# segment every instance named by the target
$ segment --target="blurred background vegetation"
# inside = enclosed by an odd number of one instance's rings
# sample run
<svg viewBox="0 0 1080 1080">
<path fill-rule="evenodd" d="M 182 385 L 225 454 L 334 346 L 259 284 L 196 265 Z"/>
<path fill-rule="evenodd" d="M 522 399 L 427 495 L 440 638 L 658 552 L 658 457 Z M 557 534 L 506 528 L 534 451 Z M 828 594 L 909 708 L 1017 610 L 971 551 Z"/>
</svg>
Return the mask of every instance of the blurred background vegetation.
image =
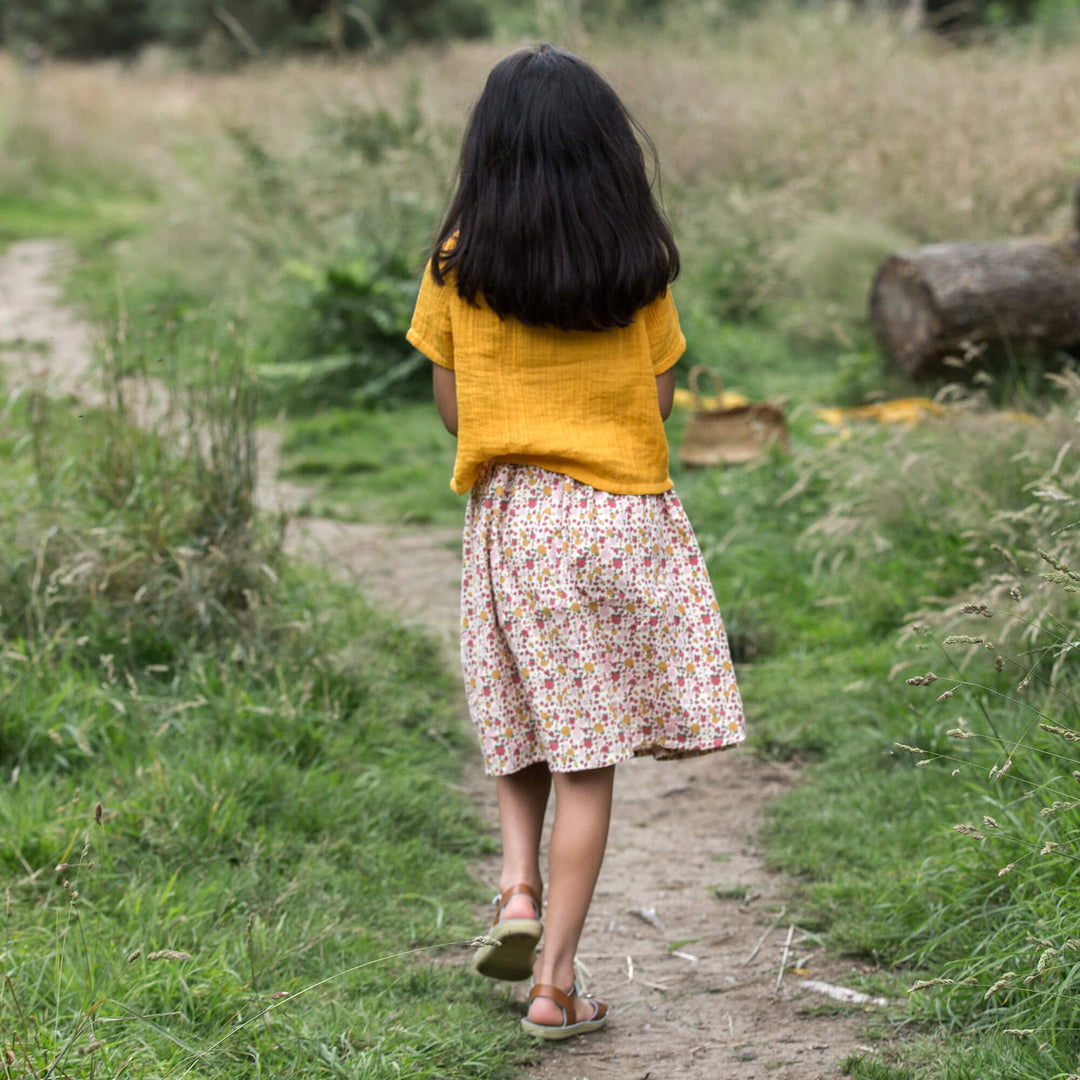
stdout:
<svg viewBox="0 0 1080 1080">
<path fill-rule="evenodd" d="M 322 4 L 318 3 L 6 2 L 0 63 L 0 243 L 42 236 L 67 240 L 79 257 L 65 288 L 99 329 L 98 359 L 112 386 L 152 375 L 170 394 L 169 423 L 144 432 L 115 398 L 72 422 L 70 402 L 14 391 L 0 410 L 0 760 L 0 868 L 10 892 L 0 1030 L 43 1074 L 91 1075 L 92 1003 L 105 993 L 147 1018 L 118 1038 L 111 1072 L 132 1054 L 149 1076 L 199 1059 L 209 1075 L 395 1076 L 510 1075 L 527 1052 L 489 1033 L 508 1028 L 504 996 L 466 982 L 452 963 L 389 961 L 260 1019 L 269 1002 L 361 961 L 468 933 L 477 889 L 464 877 L 468 856 L 485 842 L 466 800 L 440 780 L 468 751 L 432 643 L 376 618 L 359 599 L 281 558 L 279 524 L 254 514 L 254 430 L 280 435 L 286 473 L 307 487 L 307 512 L 400 525 L 458 524 L 463 507 L 447 486 L 454 451 L 429 403 L 429 366 L 403 343 L 420 269 L 452 185 L 463 121 L 492 64 L 525 39 L 551 38 L 586 55 L 613 83 L 660 147 L 660 188 L 684 257 L 675 292 L 693 362 L 712 366 L 731 389 L 786 400 L 792 452 L 726 471 L 672 468 L 709 562 L 737 653 L 757 752 L 804 765 L 803 783 L 773 807 L 769 857 L 800 880 L 799 925 L 860 961 L 856 983 L 903 1000 L 867 1031 L 878 1052 L 847 1064 L 863 1080 L 1038 1080 L 1071 1074 L 1078 1056 L 1075 742 L 1039 727 L 1039 713 L 1075 733 L 1075 581 L 1038 554 L 1080 567 L 1077 391 L 1070 358 L 972 374 L 961 383 L 912 386 L 883 363 L 866 326 L 866 289 L 882 256 L 922 242 L 1068 233 L 1080 156 L 1080 9 L 1070 0 L 928 5 L 920 33 L 904 21 L 912 5 L 630 0 Z M 872 402 L 914 392 L 935 395 L 940 412 L 915 426 L 825 422 L 817 406 Z M 145 943 L 199 953 L 197 966 L 125 963 Z M 46 866 L 74 865 L 85 916 Z M 915 977 L 953 980 L 905 999 Z M 932 668 L 942 677 L 931 689 L 903 681 Z M 2 358 L 45 343 L 0 342 Z M 952 832 L 990 817 L 982 839 Z M 685 411 L 668 428 L 677 449 Z"/>
<path fill-rule="evenodd" d="M 0 47 L 42 49 L 54 56 L 85 59 L 134 54 L 150 44 L 184 49 L 192 62 L 217 64 L 294 51 L 380 51 L 412 43 L 491 36 L 498 27 L 531 32 L 561 6 L 557 3 L 533 5 L 500 0 L 262 0 L 178 0 L 7 0 L 0 18 Z M 967 0 L 851 0 L 851 5 L 873 11 L 908 10 L 935 31 L 952 34 L 1015 26 L 1054 17 L 1067 9 L 1070 0 Z M 690 6 L 680 0 L 575 0 L 564 9 L 588 30 L 636 20 L 662 21 L 674 8 Z M 714 0 L 698 6 L 725 17 L 750 17 L 774 5 L 774 0 Z M 820 0 L 805 0 L 808 7 L 820 6 Z"/>
</svg>

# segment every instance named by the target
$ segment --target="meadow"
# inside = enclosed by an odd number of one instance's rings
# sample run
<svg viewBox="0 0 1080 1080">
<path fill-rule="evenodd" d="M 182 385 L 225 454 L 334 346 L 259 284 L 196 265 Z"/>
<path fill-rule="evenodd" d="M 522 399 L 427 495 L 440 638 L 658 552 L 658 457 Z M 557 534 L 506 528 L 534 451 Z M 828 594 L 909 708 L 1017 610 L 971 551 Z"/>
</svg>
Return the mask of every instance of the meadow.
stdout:
<svg viewBox="0 0 1080 1080">
<path fill-rule="evenodd" d="M 804 781 L 773 807 L 766 838 L 772 860 L 798 880 L 799 923 L 868 967 L 862 984 L 901 1002 L 867 1032 L 876 1051 L 846 1063 L 863 1080 L 1044 1080 L 1080 1069 L 1076 850 L 1079 767 L 1075 673 L 1079 386 L 1065 357 L 1051 376 L 1024 361 L 956 385 L 910 386 L 881 362 L 865 325 L 866 288 L 884 254 L 934 240 L 1067 233 L 1080 157 L 1080 35 L 1074 20 L 961 48 L 838 8 L 735 18 L 722 6 L 684 4 L 661 26 L 591 29 L 554 4 L 493 41 L 408 50 L 372 62 L 302 59 L 201 74 L 156 51 L 131 64 L 47 65 L 36 79 L 0 59 L 0 238 L 65 237 L 80 254 L 68 292 L 98 322 L 106 372 L 166 374 L 181 418 L 209 417 L 209 443 L 138 430 L 115 401 L 73 427 L 62 404 L 20 393 L 0 409 L 0 550 L 1 873 L 6 890 L 0 1018 L 8 1075 L 144 1075 L 511 1076 L 529 1049 L 494 1036 L 506 1001 L 421 946 L 467 943 L 477 892 L 464 867 L 484 840 L 467 804 L 443 787 L 445 764 L 468 753 L 451 682 L 430 642 L 380 619 L 357 598 L 281 558 L 275 523 L 257 519 L 250 504 L 252 424 L 282 432 L 285 473 L 313 486 L 310 511 L 356 520 L 453 525 L 462 508 L 447 486 L 452 451 L 428 402 L 428 369 L 402 342 L 425 249 L 451 184 L 463 118 L 489 67 L 524 34 L 554 38 L 582 52 L 607 74 L 659 146 L 662 193 L 684 257 L 676 294 L 692 362 L 712 366 L 731 390 L 785 399 L 793 448 L 740 469 L 672 471 L 699 535 L 738 656 L 756 752 L 801 764 Z M 815 408 L 918 393 L 935 394 L 949 409 L 916 425 L 826 424 Z M 676 448 L 687 417 L 683 410 L 668 425 Z"/>
</svg>

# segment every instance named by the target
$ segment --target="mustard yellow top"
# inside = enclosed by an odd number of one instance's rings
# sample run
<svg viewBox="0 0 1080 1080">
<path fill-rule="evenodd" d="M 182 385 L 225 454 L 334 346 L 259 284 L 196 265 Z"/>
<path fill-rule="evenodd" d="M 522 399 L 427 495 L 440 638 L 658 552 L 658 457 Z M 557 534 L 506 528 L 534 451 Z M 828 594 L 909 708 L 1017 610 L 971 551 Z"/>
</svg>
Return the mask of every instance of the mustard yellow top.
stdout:
<svg viewBox="0 0 1080 1080">
<path fill-rule="evenodd" d="M 435 283 L 428 268 L 423 279 L 407 340 L 436 364 L 454 371 L 458 414 L 458 446 L 451 488 L 458 493 L 470 491 L 484 463 L 490 460 L 535 465 L 571 477 L 603 491 L 619 494 L 659 493 L 670 489 L 667 443 L 658 404 L 655 377 L 672 367 L 686 348 L 670 290 L 640 310 L 630 326 L 600 332 L 566 331 L 525 325 L 513 318 L 500 319 L 478 296 L 479 308 L 459 298 L 451 275 L 443 287 Z"/>
</svg>

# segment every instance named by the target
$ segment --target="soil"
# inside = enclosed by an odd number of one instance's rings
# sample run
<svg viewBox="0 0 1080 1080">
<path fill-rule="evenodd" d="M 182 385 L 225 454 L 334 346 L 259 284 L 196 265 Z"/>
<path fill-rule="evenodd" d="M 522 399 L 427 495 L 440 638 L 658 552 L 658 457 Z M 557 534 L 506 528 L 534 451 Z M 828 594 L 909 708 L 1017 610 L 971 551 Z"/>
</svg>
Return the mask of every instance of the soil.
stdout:
<svg viewBox="0 0 1080 1080">
<path fill-rule="evenodd" d="M 532 1080 L 716 1080 L 821 1080 L 842 1075 L 841 1062 L 859 1050 L 871 1005 L 842 1006 L 807 983 L 832 984 L 850 974 L 852 965 L 826 956 L 787 916 L 794 884 L 767 867 L 757 838 L 768 802 L 798 781 L 795 771 L 739 750 L 683 762 L 634 761 L 619 767 L 610 845 L 578 956 L 584 989 L 604 997 L 613 1008 L 608 1029 L 587 1038 L 537 1047 L 536 1062 L 521 1075 Z M 293 516 L 287 526 L 286 549 L 296 557 L 321 561 L 383 608 L 434 633 L 444 643 L 449 663 L 456 664 L 457 594 L 460 572 L 457 530 L 355 524 Z M 66 247 L 55 241 L 15 243 L 0 259 L 0 352 L 9 393 L 40 384 L 72 405 L 101 397 L 93 384 L 91 328 L 61 302 L 58 282 L 70 260 Z M 309 492 L 277 478 L 277 441 L 271 432 L 260 441 L 260 492 L 263 506 L 291 514 Z M 493 784 L 483 776 L 478 754 L 467 770 L 465 789 L 494 832 L 498 829 Z M 492 859 L 476 865 L 477 876 L 497 892 L 498 862 Z M 513 985 L 507 993 L 523 1001 L 524 988 Z"/>
</svg>

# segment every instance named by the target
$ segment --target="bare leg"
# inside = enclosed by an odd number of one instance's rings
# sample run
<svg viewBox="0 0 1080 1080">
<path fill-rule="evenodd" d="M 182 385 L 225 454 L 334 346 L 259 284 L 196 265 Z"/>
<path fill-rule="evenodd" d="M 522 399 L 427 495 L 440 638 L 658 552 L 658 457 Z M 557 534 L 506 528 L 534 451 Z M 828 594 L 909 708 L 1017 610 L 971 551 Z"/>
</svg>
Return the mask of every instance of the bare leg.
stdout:
<svg viewBox="0 0 1080 1080">
<path fill-rule="evenodd" d="M 539 860 L 539 854 L 544 818 L 551 787 L 551 774 L 546 763 L 540 762 L 513 773 L 495 778 L 503 849 L 503 866 L 499 884 L 500 892 L 511 886 L 523 883 L 532 887 L 538 896 L 542 895 L 542 882 Z M 535 913 L 529 896 L 519 894 L 509 899 L 501 914 L 503 918 L 535 918 Z"/>
<path fill-rule="evenodd" d="M 534 982 L 554 985 L 567 992 L 574 981 L 573 961 L 604 856 L 610 819 L 615 767 L 554 774 L 556 809 L 548 855 L 549 880 L 544 945 L 534 969 Z M 528 1017 L 538 1024 L 560 1024 L 563 1018 L 561 1009 L 550 999 L 538 998 L 531 1003 Z M 568 1017 L 571 1023 L 591 1016 L 592 1005 L 582 1004 L 576 1017 Z"/>
</svg>

